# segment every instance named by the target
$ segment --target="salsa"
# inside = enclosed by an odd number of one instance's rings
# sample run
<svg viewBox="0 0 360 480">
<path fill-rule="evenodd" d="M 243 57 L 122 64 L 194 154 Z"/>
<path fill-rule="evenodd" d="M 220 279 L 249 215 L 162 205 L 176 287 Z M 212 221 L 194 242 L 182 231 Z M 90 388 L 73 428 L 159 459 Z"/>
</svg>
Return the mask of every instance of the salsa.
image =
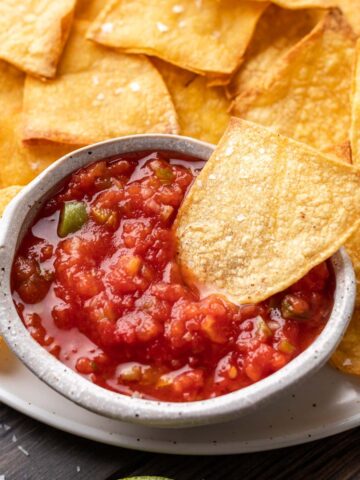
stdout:
<svg viewBox="0 0 360 480">
<path fill-rule="evenodd" d="M 333 306 L 334 276 L 329 263 L 322 263 L 291 287 L 259 304 L 236 306 L 220 295 L 208 295 L 185 283 L 176 258 L 176 246 L 173 224 L 179 207 L 194 179 L 204 165 L 203 161 L 168 152 L 139 152 L 97 162 L 72 174 L 54 197 L 47 202 L 21 243 L 12 269 L 12 287 L 14 303 L 26 327 L 34 339 L 62 362 L 97 385 L 123 394 L 167 401 L 193 401 L 211 398 L 240 389 L 260 380 L 280 369 L 310 345 L 323 329 Z"/>
</svg>

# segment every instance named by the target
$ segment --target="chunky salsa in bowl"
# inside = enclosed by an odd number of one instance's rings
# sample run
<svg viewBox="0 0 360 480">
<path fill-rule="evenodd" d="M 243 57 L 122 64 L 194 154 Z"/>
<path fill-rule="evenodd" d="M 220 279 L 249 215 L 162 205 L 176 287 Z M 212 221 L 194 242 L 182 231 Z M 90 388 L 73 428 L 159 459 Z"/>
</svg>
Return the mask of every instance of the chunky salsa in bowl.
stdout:
<svg viewBox="0 0 360 480">
<path fill-rule="evenodd" d="M 116 155 L 79 169 L 66 178 L 56 194 L 46 201 L 22 240 L 13 263 L 11 275 L 12 296 L 18 313 L 31 336 L 54 357 L 90 381 L 106 389 L 133 397 L 171 402 L 191 402 L 209 399 L 236 391 L 260 381 L 281 369 L 311 345 L 323 330 L 330 316 L 334 301 L 335 275 L 330 261 L 322 263 L 291 287 L 259 304 L 236 306 L 223 296 L 199 290 L 187 283 L 178 264 L 174 225 L 177 212 L 192 183 L 204 164 L 203 160 L 168 151 L 155 150 Z"/>
</svg>

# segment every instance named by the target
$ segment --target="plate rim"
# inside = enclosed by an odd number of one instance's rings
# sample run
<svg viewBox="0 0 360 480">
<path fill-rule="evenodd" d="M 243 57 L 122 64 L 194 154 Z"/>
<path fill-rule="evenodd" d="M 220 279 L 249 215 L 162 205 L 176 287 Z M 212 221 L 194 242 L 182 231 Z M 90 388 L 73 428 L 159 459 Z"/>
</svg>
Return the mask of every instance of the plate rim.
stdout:
<svg viewBox="0 0 360 480">
<path fill-rule="evenodd" d="M 356 427 L 360 425 L 360 413 L 335 422 L 329 425 L 322 425 L 306 432 L 268 437 L 261 440 L 251 440 L 232 444 L 228 442 L 211 442 L 203 444 L 197 444 L 194 450 L 194 444 L 176 441 L 160 440 L 148 438 L 143 439 L 126 434 L 107 432 L 100 428 L 90 427 L 80 422 L 68 419 L 63 415 L 37 405 L 22 398 L 0 385 L 0 402 L 33 419 L 58 430 L 90 440 L 95 442 L 132 450 L 163 454 L 198 456 L 202 455 L 206 456 L 215 455 L 232 455 L 274 450 L 303 444 L 329 437 Z M 107 417 L 91 412 L 75 404 L 71 406 L 81 408 L 88 415 L 94 415 L 109 420 Z M 58 396 L 60 401 L 68 401 L 57 392 L 53 392 Z M 21 364 L 28 374 L 34 375 L 27 367 Z M 157 428 L 153 427 L 142 426 L 145 430 Z M 126 423 L 118 420 L 112 419 L 113 422 Z M 48 385 L 44 386 L 53 391 Z M 127 423 L 131 426 L 137 426 Z"/>
</svg>

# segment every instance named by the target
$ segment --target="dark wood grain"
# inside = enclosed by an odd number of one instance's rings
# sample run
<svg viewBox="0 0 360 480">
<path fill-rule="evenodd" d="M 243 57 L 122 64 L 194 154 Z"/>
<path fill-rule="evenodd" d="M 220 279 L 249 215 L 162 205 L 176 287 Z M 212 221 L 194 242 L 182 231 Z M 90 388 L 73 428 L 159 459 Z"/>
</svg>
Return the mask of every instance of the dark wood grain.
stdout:
<svg viewBox="0 0 360 480">
<path fill-rule="evenodd" d="M 0 479 L 3 474 L 6 480 L 112 480 L 131 475 L 162 475 L 178 480 L 308 480 L 360 480 L 360 428 L 326 439 L 295 447 L 261 453 L 214 457 L 191 457 L 149 454 L 99 444 L 55 430 L 31 419 L 5 406 L 0 404 Z M 20 446 L 28 452 L 28 457 L 18 447 Z"/>
</svg>

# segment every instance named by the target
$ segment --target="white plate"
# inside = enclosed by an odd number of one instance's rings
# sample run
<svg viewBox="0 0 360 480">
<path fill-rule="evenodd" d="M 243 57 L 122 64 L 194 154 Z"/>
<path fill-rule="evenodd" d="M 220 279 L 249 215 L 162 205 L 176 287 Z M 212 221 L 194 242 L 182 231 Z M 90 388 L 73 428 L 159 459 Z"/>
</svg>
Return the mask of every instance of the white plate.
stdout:
<svg viewBox="0 0 360 480">
<path fill-rule="evenodd" d="M 218 454 L 231 454 L 267 450 L 301 443 L 325 437 L 360 425 L 360 379 L 344 375 L 327 366 L 306 382 L 261 409 L 261 411 L 230 423 L 190 429 L 159 429 L 137 426 L 109 419 L 92 413 L 74 404 L 51 389 L 39 380 L 9 351 L 2 345 L 0 352 L 0 401 L 42 422 L 65 431 L 100 442 L 128 448 L 164 453 L 213 455 Z"/>
</svg>

